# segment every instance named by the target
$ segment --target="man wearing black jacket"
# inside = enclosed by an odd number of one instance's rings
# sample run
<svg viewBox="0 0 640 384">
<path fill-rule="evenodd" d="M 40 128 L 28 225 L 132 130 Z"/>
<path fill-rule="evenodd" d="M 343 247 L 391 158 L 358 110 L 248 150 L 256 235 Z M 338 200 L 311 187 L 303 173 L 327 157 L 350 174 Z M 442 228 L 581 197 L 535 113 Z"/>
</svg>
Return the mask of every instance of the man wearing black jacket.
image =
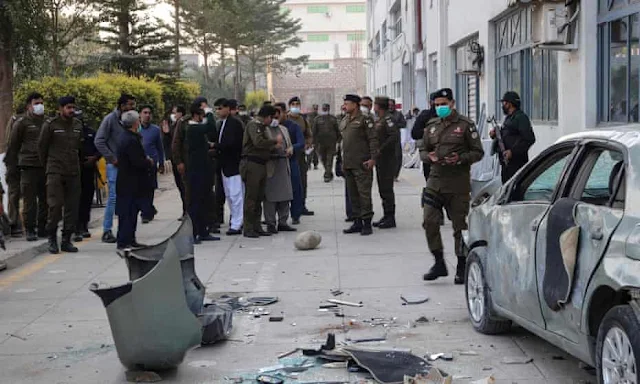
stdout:
<svg viewBox="0 0 640 384">
<path fill-rule="evenodd" d="M 86 238 L 91 237 L 88 226 L 93 199 L 95 194 L 96 168 L 97 162 L 102 156 L 95 146 L 94 141 L 96 132 L 86 124 L 82 117 L 82 112 L 77 110 L 76 115 L 82 123 L 83 127 L 83 144 L 80 153 L 81 175 L 81 191 L 78 214 L 78 220 L 76 226 L 76 234 L 74 241 L 78 242 Z"/>
<path fill-rule="evenodd" d="M 536 140 L 529 117 L 520 109 L 521 101 L 519 96 L 516 92 L 510 91 L 505 93 L 501 100 L 503 111 L 506 117 L 500 131 L 504 145 L 504 152 L 500 151 L 500 146 L 494 129 L 490 130 L 490 136 L 493 140 L 492 150 L 492 154 L 498 154 L 502 168 L 502 182 L 504 183 L 510 179 L 518 170 L 528 162 L 528 151 Z"/>
<path fill-rule="evenodd" d="M 238 235 L 242 234 L 243 213 L 243 204 L 244 188 L 241 177 L 239 173 L 239 166 L 241 159 L 244 127 L 242 121 L 235 117 L 231 113 L 231 108 L 235 108 L 236 102 L 233 100 L 222 99 L 215 102 L 216 112 L 219 122 L 218 136 L 213 148 L 217 158 L 219 168 L 221 172 L 221 180 L 224 190 L 224 194 L 231 210 L 231 214 L 230 227 L 226 234 L 229 235 Z"/>
<path fill-rule="evenodd" d="M 430 93 L 430 108 L 422 111 L 417 117 L 412 128 L 411 135 L 414 140 L 422 140 L 427 123 L 430 120 L 437 117 L 434 104 L 435 97 L 435 93 Z M 430 171 L 430 163 L 423 162 L 423 171 L 426 182 L 428 178 Z"/>
<path fill-rule="evenodd" d="M 118 173 L 116 183 L 116 212 L 118 219 L 117 248 L 122 249 L 130 247 L 140 247 L 144 246 L 136 241 L 137 216 L 144 206 L 146 198 L 152 185 L 152 174 L 155 164 L 154 160 L 145 155 L 141 135 L 137 132 L 140 124 L 138 111 L 132 110 L 124 112 L 121 116 L 121 121 L 125 130 L 120 135 L 116 154 L 118 161 Z"/>
</svg>

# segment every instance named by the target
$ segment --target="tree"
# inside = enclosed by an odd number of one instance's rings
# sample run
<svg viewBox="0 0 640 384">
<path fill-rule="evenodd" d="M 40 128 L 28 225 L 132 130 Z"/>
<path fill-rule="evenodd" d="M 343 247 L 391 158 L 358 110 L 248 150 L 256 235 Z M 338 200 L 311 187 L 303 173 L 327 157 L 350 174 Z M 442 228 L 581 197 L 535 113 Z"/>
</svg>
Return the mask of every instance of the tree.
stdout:
<svg viewBox="0 0 640 384">
<path fill-rule="evenodd" d="M 181 8 L 181 22 L 183 33 L 181 41 L 186 45 L 190 46 L 198 53 L 203 56 L 204 62 L 204 79 L 205 83 L 209 83 L 210 79 L 210 73 L 209 68 L 211 56 L 216 53 L 221 45 L 221 42 L 219 37 L 220 29 L 218 24 L 221 18 L 221 8 L 218 2 L 207 0 L 193 0 Z"/>
<path fill-rule="evenodd" d="M 44 18 L 47 44 L 45 46 L 46 51 L 51 64 L 51 68 L 53 76 L 60 76 L 61 69 L 66 63 L 66 59 L 63 55 L 69 56 L 69 52 L 65 52 L 68 47 L 77 39 L 82 39 L 96 30 L 96 23 L 98 19 L 94 14 L 95 9 L 92 1 L 88 0 L 44 0 Z"/>
<path fill-rule="evenodd" d="M 308 55 L 280 60 L 272 59 L 283 54 L 288 48 L 297 46 L 303 41 L 297 34 L 301 28 L 300 19 L 293 19 L 290 14 L 290 10 L 281 7 L 285 0 L 250 0 L 254 3 L 255 11 L 251 13 L 249 22 L 251 26 L 245 39 L 244 55 L 248 58 L 250 67 L 253 89 L 256 90 L 256 76 L 258 72 L 265 69 L 268 60 L 272 68 L 282 70 L 288 66 L 294 66 L 304 64 L 308 59 Z"/>
<path fill-rule="evenodd" d="M 13 111 L 13 92 L 15 78 L 21 79 L 33 77 L 38 62 L 42 57 L 38 50 L 45 45 L 43 26 L 41 22 L 43 16 L 41 0 L 18 0 L 6 1 L 0 0 L 0 143 L 4 143 L 5 127 Z"/>
<path fill-rule="evenodd" d="M 251 91 L 246 94 L 245 101 L 245 105 L 250 109 L 254 109 L 258 108 L 263 105 L 263 102 L 269 100 L 268 95 L 266 91 L 261 89 L 262 90 Z"/>
<path fill-rule="evenodd" d="M 103 24 L 100 29 L 108 35 L 100 42 L 111 50 L 110 67 L 123 71 L 130 75 L 143 75 L 154 76 L 158 74 L 172 74 L 174 68 L 171 67 L 170 62 L 175 50 L 168 42 L 172 41 L 172 35 L 167 25 L 158 19 L 152 20 L 149 16 L 144 17 L 140 15 L 149 9 L 148 5 L 140 0 L 102 0 L 101 4 Z"/>
</svg>

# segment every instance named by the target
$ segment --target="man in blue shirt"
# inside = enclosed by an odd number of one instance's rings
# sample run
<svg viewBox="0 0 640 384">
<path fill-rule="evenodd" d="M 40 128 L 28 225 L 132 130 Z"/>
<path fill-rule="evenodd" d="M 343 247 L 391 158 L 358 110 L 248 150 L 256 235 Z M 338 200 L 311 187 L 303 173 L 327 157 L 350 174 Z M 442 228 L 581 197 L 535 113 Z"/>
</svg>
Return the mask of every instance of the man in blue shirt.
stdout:
<svg viewBox="0 0 640 384">
<path fill-rule="evenodd" d="M 140 128 L 140 132 L 145 153 L 149 157 L 156 163 L 152 171 L 152 186 L 148 190 L 149 194 L 146 199 L 142 211 L 142 223 L 147 223 L 153 219 L 157 211 L 153 204 L 154 196 L 154 191 L 158 188 L 157 175 L 158 168 L 160 173 L 164 173 L 164 164 L 165 158 L 163 142 L 160 128 L 156 125 L 151 123 L 152 115 L 152 106 L 146 105 L 140 109 L 140 117 L 141 123 Z"/>
</svg>

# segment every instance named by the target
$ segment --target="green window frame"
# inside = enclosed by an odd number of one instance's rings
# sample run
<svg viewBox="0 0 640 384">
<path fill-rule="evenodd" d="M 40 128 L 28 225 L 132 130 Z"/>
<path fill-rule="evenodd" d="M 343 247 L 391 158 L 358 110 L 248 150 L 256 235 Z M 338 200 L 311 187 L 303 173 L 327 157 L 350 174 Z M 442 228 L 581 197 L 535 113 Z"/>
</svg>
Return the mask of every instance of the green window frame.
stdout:
<svg viewBox="0 0 640 384">
<path fill-rule="evenodd" d="M 309 62 L 307 65 L 307 69 L 312 70 L 326 70 L 330 69 L 330 63 L 326 62 Z"/>
<path fill-rule="evenodd" d="M 328 42 L 329 40 L 329 35 L 327 34 L 308 34 L 307 37 L 307 41 L 312 42 Z"/>
<path fill-rule="evenodd" d="M 353 4 L 349 5 L 346 5 L 346 12 L 349 13 L 365 13 L 366 11 L 365 5 L 363 4 Z"/>
<path fill-rule="evenodd" d="M 326 5 L 313 5 L 307 7 L 307 13 L 312 13 L 310 14 L 317 13 L 325 13 L 329 12 L 329 7 Z"/>
<path fill-rule="evenodd" d="M 347 36 L 347 41 L 364 41 L 365 39 L 365 33 L 363 32 L 360 32 L 356 33 L 348 33 Z"/>
</svg>

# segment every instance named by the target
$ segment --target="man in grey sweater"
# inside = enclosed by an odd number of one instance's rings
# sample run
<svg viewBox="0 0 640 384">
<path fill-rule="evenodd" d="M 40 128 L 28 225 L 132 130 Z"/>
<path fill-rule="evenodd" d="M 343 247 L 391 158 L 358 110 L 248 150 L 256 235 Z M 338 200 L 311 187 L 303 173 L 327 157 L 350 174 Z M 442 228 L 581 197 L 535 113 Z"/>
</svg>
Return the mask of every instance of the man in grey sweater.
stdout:
<svg viewBox="0 0 640 384">
<path fill-rule="evenodd" d="M 106 116 L 103 120 L 95 136 L 95 145 L 98 150 L 104 157 L 107 164 L 106 173 L 108 185 L 108 198 L 105 210 L 103 225 L 103 232 L 102 241 L 106 243 L 115 243 L 117 240 L 112 231 L 116 202 L 116 189 L 117 169 L 118 161 L 116 156 L 118 148 L 120 136 L 125 130 L 121 122 L 122 113 L 135 109 L 136 105 L 136 101 L 133 96 L 126 94 L 122 94 L 118 100 L 116 109 Z"/>
</svg>

